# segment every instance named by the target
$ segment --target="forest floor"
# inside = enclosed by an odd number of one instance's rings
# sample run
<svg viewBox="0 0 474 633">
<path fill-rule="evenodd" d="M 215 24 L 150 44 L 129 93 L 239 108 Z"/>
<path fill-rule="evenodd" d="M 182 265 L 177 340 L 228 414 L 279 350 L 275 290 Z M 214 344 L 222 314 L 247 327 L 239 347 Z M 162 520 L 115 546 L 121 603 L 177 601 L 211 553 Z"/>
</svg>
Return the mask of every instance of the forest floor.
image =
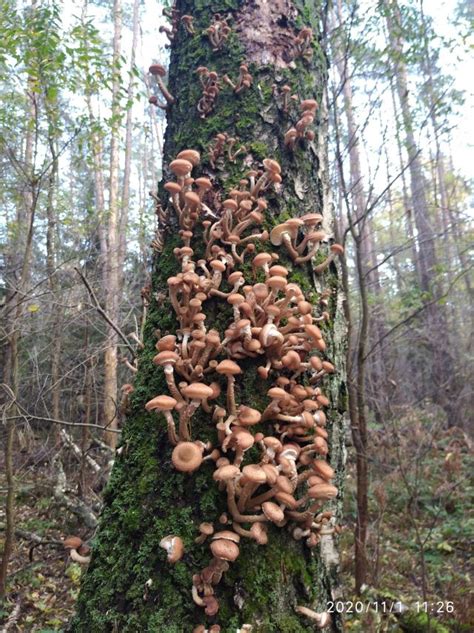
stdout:
<svg viewBox="0 0 474 633">
<path fill-rule="evenodd" d="M 346 613 L 346 629 L 352 632 L 406 631 L 410 633 L 446 633 L 472 633 L 474 629 L 473 557 L 474 529 L 474 459 L 472 442 L 460 428 L 446 429 L 443 417 L 437 410 L 428 408 L 421 411 L 399 412 L 395 422 L 374 426 L 369 431 L 370 459 L 370 475 L 368 555 L 370 569 L 367 586 L 360 597 L 352 595 L 354 584 L 353 538 L 356 513 L 355 465 L 353 451 L 349 447 L 345 496 L 345 524 L 339 546 L 346 594 L 345 600 L 354 600 L 353 612 L 356 608 L 364 610 L 367 604 L 373 605 L 366 614 Z M 401 603 L 401 609 L 406 611 L 402 619 L 384 611 L 396 610 L 397 602 Z"/>
<path fill-rule="evenodd" d="M 371 465 L 370 524 L 368 549 L 370 569 L 369 581 L 361 598 L 353 597 L 353 531 L 355 516 L 355 470 L 350 446 L 346 482 L 344 527 L 339 543 L 345 592 L 344 610 L 356 610 L 371 603 L 372 607 L 364 614 L 346 613 L 346 629 L 352 632 L 375 633 L 404 631 L 410 633 L 473 632 L 474 628 L 474 605 L 472 601 L 472 544 L 474 540 L 474 516 L 468 512 L 473 506 L 474 483 L 469 477 L 474 471 L 474 458 L 471 443 L 460 429 L 444 429 L 435 412 L 425 411 L 398 416 L 398 422 L 386 428 L 375 427 L 370 430 Z M 59 505 L 53 494 L 56 472 L 48 456 L 38 447 L 36 460 L 17 458 L 15 465 L 17 488 L 16 544 L 10 567 L 8 599 L 0 613 L 0 626 L 10 618 L 9 632 L 46 633 L 61 631 L 72 614 L 84 567 L 71 561 L 61 543 L 67 535 L 77 535 L 86 540 L 92 536 L 92 530 L 85 528 L 78 518 Z M 65 463 L 71 495 L 77 492 L 77 465 Z M 405 611 L 402 619 L 386 613 L 398 600 Z M 91 490 L 84 498 L 92 506 L 97 505 L 98 495 Z M 423 613 L 425 601 L 431 604 L 432 618 Z M 90 477 L 87 483 L 90 488 L 99 488 L 96 478 Z M 5 492 L 4 475 L 0 473 L 0 492 Z M 5 519 L 0 514 L 0 530 Z M 34 542 L 32 537 L 38 537 L 41 543 Z"/>
</svg>

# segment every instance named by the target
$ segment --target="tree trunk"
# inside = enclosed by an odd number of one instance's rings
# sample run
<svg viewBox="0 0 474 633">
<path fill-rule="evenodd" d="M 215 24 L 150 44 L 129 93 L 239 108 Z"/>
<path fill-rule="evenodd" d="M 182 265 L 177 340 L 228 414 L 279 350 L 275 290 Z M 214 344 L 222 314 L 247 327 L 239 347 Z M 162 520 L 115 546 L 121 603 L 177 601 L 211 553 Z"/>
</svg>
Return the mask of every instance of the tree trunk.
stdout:
<svg viewBox="0 0 474 633">
<path fill-rule="evenodd" d="M 296 605 L 326 613 L 329 601 L 340 595 L 337 575 L 338 559 L 332 534 L 321 535 L 321 544 L 313 549 L 291 537 L 296 523 L 281 527 L 268 523 L 268 545 L 257 545 L 252 539 L 241 537 L 240 555 L 212 588 L 220 609 L 215 616 L 193 602 L 192 585 L 202 581 L 201 571 L 212 562 L 208 543 L 196 544 L 200 522 L 211 522 L 216 530 L 236 528 L 235 524 L 222 525 L 232 491 L 222 492 L 213 477 L 214 465 L 208 460 L 190 474 L 177 471 L 169 461 L 173 450 L 162 415 L 144 410 L 145 403 L 159 394 L 169 394 L 162 367 L 154 365 L 156 335 L 177 333 L 184 358 L 181 336 L 187 328 L 180 327 L 168 295 L 167 279 L 182 270 L 176 254 L 183 245 L 175 216 L 170 214 L 162 252 L 154 262 L 152 296 L 130 413 L 123 432 L 122 451 L 116 460 L 107 493 L 101 524 L 93 549 L 93 558 L 85 578 L 70 631 L 165 631 L 169 633 L 200 631 L 218 623 L 224 633 L 237 631 L 299 633 L 314 631 L 315 622 L 295 610 Z M 283 134 L 302 117 L 298 106 L 290 101 L 290 116 L 285 112 L 282 86 L 288 83 L 300 99 L 315 99 L 325 105 L 326 60 L 316 35 L 312 36 L 310 60 L 297 55 L 296 35 L 307 25 L 317 34 L 321 13 L 315 0 L 277 0 L 271 3 L 226 2 L 181 0 L 176 7 L 180 14 L 194 16 L 194 34 L 189 34 L 180 22 L 172 47 L 168 86 L 177 101 L 169 109 L 164 151 L 166 181 L 175 181 L 168 166 L 180 151 L 190 148 L 201 152 L 201 162 L 191 175 L 211 177 L 213 188 L 203 199 L 211 211 L 204 219 L 222 223 L 222 202 L 233 188 L 252 185 L 239 182 L 252 169 L 262 169 L 262 161 L 269 157 L 280 162 L 283 181 L 277 192 L 271 187 L 264 194 L 268 204 L 264 221 L 267 230 L 291 217 L 317 211 L 323 213 L 327 232 L 331 226 L 330 207 L 322 197 L 326 187 L 325 125 L 328 117 L 324 105 L 310 128 L 316 132 L 314 141 L 299 141 L 293 152 L 284 147 Z M 337 372 L 323 384 L 331 403 L 327 409 L 329 461 L 336 472 L 336 485 L 341 489 L 343 478 L 344 341 L 345 331 L 337 265 L 331 264 L 323 276 L 315 275 L 312 260 L 296 266 L 283 247 L 276 249 L 262 237 L 255 241 L 256 252 L 278 252 L 280 264 L 289 268 L 288 280 L 301 286 L 314 305 L 313 315 L 328 311 L 329 322 L 321 325 L 327 344 L 326 354 L 337 367 Z M 235 378 L 236 401 L 263 412 L 271 400 L 266 393 L 280 375 L 271 368 L 268 379 L 256 368 L 265 364 L 266 356 L 234 356 L 244 372 Z M 236 83 L 243 61 L 254 79 L 251 86 L 236 93 L 221 79 L 218 97 L 207 116 L 201 119 L 195 107 L 203 94 L 196 68 L 203 65 Z M 222 341 L 232 321 L 233 309 L 223 297 L 209 298 L 202 305 L 207 327 L 218 331 Z M 225 11 L 232 31 L 220 50 L 215 52 L 204 32 L 217 16 L 211 11 Z M 192 417 L 192 438 L 219 443 L 210 415 L 199 406 Z M 227 153 L 211 163 L 209 151 L 219 132 L 238 139 L 233 150 L 243 145 L 247 149 L 233 160 Z M 169 562 L 159 542 L 168 534 L 183 538 L 185 554 L 175 565 Z M 204 256 L 202 226 L 198 221 L 191 244 L 199 260 Z M 248 284 L 255 284 L 250 257 L 233 269 L 242 271 Z M 218 381 L 224 394 L 227 387 L 224 377 L 213 371 L 200 379 L 207 384 Z M 339 614 L 334 614 L 326 630 L 342 631 Z M 268 421 L 253 428 L 266 434 L 278 433 Z M 232 411 L 231 395 L 217 399 L 223 410 Z M 163 208 L 171 208 L 162 182 L 159 190 Z M 242 464 L 259 458 L 260 450 L 253 448 Z M 221 362 L 230 348 L 228 343 L 215 358 Z M 230 243 L 215 241 L 230 256 Z M 333 510 L 340 510 L 340 491 Z M 198 588 L 197 601 L 206 596 Z M 205 283 L 200 264 L 196 269 Z M 191 403 L 180 411 L 194 410 Z M 225 454 L 233 460 L 234 449 Z M 247 531 L 253 524 L 242 522 Z M 282 371 L 289 378 L 294 371 Z"/>
<path fill-rule="evenodd" d="M 16 208 L 16 230 L 9 247 L 6 259 L 9 264 L 6 271 L 7 289 L 1 327 L 5 334 L 1 358 L 3 371 L 0 403 L 5 429 L 5 444 L 4 448 L 7 491 L 5 502 L 6 529 L 0 566 L 0 601 L 3 601 L 5 595 L 9 561 L 14 547 L 15 503 L 15 485 L 13 455 L 15 436 L 15 418 L 19 412 L 16 400 L 20 395 L 20 380 L 19 361 L 23 332 L 23 316 L 25 299 L 28 295 L 33 249 L 36 214 L 40 186 L 35 171 L 35 145 L 38 133 L 38 97 L 33 87 L 35 78 L 29 73 L 26 88 L 26 116 L 28 123 L 24 140 L 23 173 L 21 197 Z M 31 11 L 36 10 L 36 0 L 31 3 Z"/>
<path fill-rule="evenodd" d="M 118 268 L 120 292 L 119 296 L 122 297 L 123 287 L 123 268 L 126 256 L 128 213 L 128 209 L 130 201 L 130 185 L 132 154 L 133 101 L 135 96 L 134 91 L 134 87 L 136 79 L 133 73 L 135 65 L 135 52 L 138 44 L 139 26 L 139 10 L 140 4 L 139 0 L 134 0 L 133 5 L 133 15 L 132 19 L 133 27 L 132 43 L 130 57 L 130 78 L 127 92 L 128 106 L 125 129 L 125 151 L 123 181 L 120 219 L 119 242 Z"/>
<path fill-rule="evenodd" d="M 342 88 L 344 113 L 347 123 L 350 181 L 350 191 L 347 192 L 352 206 L 346 210 L 352 215 L 349 221 L 351 232 L 355 234 L 354 246 L 359 252 L 356 258 L 360 257 L 360 277 L 358 274 L 359 295 L 367 298 L 367 336 L 373 341 L 379 340 L 385 334 L 385 317 L 382 302 L 382 291 L 376 259 L 375 245 L 361 165 L 359 129 L 356 120 L 353 107 L 353 95 L 350 70 L 348 66 L 348 46 L 343 36 L 344 19 L 341 0 L 338 0 L 332 21 L 334 29 L 337 23 L 339 37 L 334 38 L 335 60 Z M 386 379 L 384 351 L 381 346 L 376 346 L 367 369 L 367 379 L 364 385 L 365 393 L 358 396 L 364 401 L 364 408 L 368 402 L 379 421 L 386 409 L 382 401 Z M 366 341 L 362 341 L 359 333 L 359 344 L 365 345 Z M 369 297 L 372 297 L 370 313 L 369 310 Z M 361 324 L 366 319 L 362 315 Z M 361 312 L 365 309 L 361 305 Z"/>
<path fill-rule="evenodd" d="M 426 196 L 425 183 L 420 153 L 415 140 L 415 123 L 409 103 L 408 76 L 403 56 L 403 46 L 401 16 L 396 0 L 388 0 L 387 23 L 390 43 L 394 57 L 395 83 L 400 104 L 409 163 L 414 220 L 417 233 L 418 257 L 418 266 L 420 277 L 421 300 L 424 304 L 423 356 L 422 361 L 429 369 L 425 386 L 425 394 L 444 409 L 448 417 L 448 424 L 455 424 L 455 405 L 459 389 L 456 378 L 454 363 L 449 344 L 449 330 L 447 326 L 445 313 L 438 300 L 441 294 L 437 274 L 438 262 L 435 246 L 435 234 Z M 445 333 L 440 337 L 439 332 Z"/>
<path fill-rule="evenodd" d="M 48 176 L 46 213 L 47 221 L 46 246 L 46 267 L 48 278 L 48 284 L 51 295 L 52 314 L 51 314 L 53 338 L 51 342 L 51 358 L 50 362 L 51 380 L 51 417 L 58 421 L 61 417 L 60 409 L 61 391 L 61 379 L 60 375 L 61 369 L 62 332 L 63 310 L 60 304 L 58 291 L 59 287 L 56 273 L 57 257 L 57 224 L 55 196 L 58 185 L 58 173 L 59 165 L 55 127 L 56 119 L 54 115 L 54 110 L 49 103 L 46 108 L 49 126 L 48 137 L 48 142 L 52 163 L 50 172 Z M 54 431 L 55 441 L 59 446 L 61 426 L 55 424 Z"/>
<path fill-rule="evenodd" d="M 412 209 L 412 203 L 409 195 L 407 179 L 405 173 L 406 164 L 404 160 L 401 135 L 399 120 L 399 114 L 396 99 L 396 91 L 395 82 L 392 76 L 390 76 L 390 92 L 393 110 L 394 119 L 396 122 L 395 131 L 399 169 L 401 174 L 403 207 L 405 212 L 406 226 L 407 235 L 411 248 L 413 268 L 417 282 L 420 284 L 420 273 L 418 265 L 418 257 L 414 232 Z"/>
<path fill-rule="evenodd" d="M 110 159 L 109 196 L 108 228 L 107 237 L 107 252 L 104 264 L 106 269 L 107 285 L 105 289 L 105 309 L 108 315 L 114 323 L 118 324 L 119 318 L 119 295 L 120 285 L 119 252 L 120 247 L 119 232 L 119 214 L 120 208 L 119 185 L 120 131 L 119 123 L 120 117 L 120 70 L 122 14 L 121 0 L 114 0 L 113 8 L 114 24 L 113 55 L 112 113 Z M 107 328 L 107 345 L 104 358 L 104 401 L 103 405 L 104 423 L 108 429 L 104 434 L 105 441 L 111 448 L 115 448 L 117 439 L 116 430 L 118 426 L 117 385 L 117 332 L 111 327 Z"/>
</svg>

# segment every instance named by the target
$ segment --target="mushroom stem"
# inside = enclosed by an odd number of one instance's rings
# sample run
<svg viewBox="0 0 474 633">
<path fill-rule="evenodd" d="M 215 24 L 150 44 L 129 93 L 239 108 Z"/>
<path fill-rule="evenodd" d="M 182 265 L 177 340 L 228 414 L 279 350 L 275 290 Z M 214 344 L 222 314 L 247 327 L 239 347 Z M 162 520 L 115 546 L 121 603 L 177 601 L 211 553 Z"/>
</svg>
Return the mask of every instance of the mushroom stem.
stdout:
<svg viewBox="0 0 474 633">
<path fill-rule="evenodd" d="M 258 506 L 274 497 L 276 490 L 273 488 L 261 494 L 256 497 L 250 497 L 246 505 L 246 509 L 253 509 Z"/>
<path fill-rule="evenodd" d="M 294 247 L 292 241 L 292 239 L 289 233 L 284 233 L 282 236 L 282 240 L 285 246 L 293 260 L 294 260 L 298 259 L 299 255 L 297 251 Z"/>
<path fill-rule="evenodd" d="M 164 97 L 166 101 L 169 105 L 173 104 L 175 101 L 174 97 L 173 97 L 164 84 L 160 76 L 155 76 L 157 81 L 158 86 Z"/>
<path fill-rule="evenodd" d="M 198 593 L 197 587 L 193 584 L 192 589 L 192 597 L 194 602 L 199 606 L 204 607 L 205 605 L 204 601 L 201 598 Z"/>
<path fill-rule="evenodd" d="M 334 253 L 330 253 L 330 255 L 321 263 L 313 268 L 314 273 L 316 274 L 320 274 L 326 270 L 330 264 L 335 258 L 335 254 Z M 307 255 L 304 261 L 306 261 L 310 258 Z"/>
<path fill-rule="evenodd" d="M 174 420 L 171 411 L 163 411 L 164 416 L 165 415 L 167 422 L 168 439 L 173 446 L 176 446 L 178 443 L 178 437 L 176 433 L 176 429 Z"/>
<path fill-rule="evenodd" d="M 227 379 L 228 379 L 227 396 L 227 407 L 229 414 L 233 416 L 237 416 L 237 412 L 235 400 L 235 391 L 234 387 L 235 381 L 234 375 L 228 374 Z"/>
<path fill-rule="evenodd" d="M 250 497 L 253 493 L 259 486 L 259 483 L 249 482 L 244 485 L 238 501 L 238 510 L 243 512 L 247 506 L 247 503 Z"/>
<path fill-rule="evenodd" d="M 319 244 L 318 242 L 312 246 L 309 251 L 305 256 L 300 256 L 295 259 L 295 264 L 305 263 L 306 262 L 313 258 L 319 249 Z M 328 264 L 330 263 L 329 261 Z"/>
<path fill-rule="evenodd" d="M 238 534 L 247 538 L 255 539 L 254 538 L 254 537 L 250 531 L 249 530 L 245 530 L 240 524 L 240 523 L 234 521 L 232 524 L 232 529 Z"/>
<path fill-rule="evenodd" d="M 182 408 L 179 413 L 180 418 L 179 421 L 179 441 L 190 441 L 191 439 L 189 424 L 190 415 L 189 414 L 189 408 L 191 405 Z"/>
<path fill-rule="evenodd" d="M 329 624 L 331 620 L 331 615 L 327 612 L 318 613 L 313 610 L 306 607 L 297 605 L 294 609 L 298 613 L 310 619 L 315 623 L 318 628 L 323 628 Z"/>
<path fill-rule="evenodd" d="M 242 515 L 239 511 L 235 499 L 235 484 L 231 481 L 227 481 L 227 496 L 228 508 L 234 520 L 240 523 L 266 522 L 267 518 L 263 514 L 259 515 Z"/>
<path fill-rule="evenodd" d="M 177 387 L 175 383 L 174 376 L 174 370 L 172 365 L 166 365 L 164 368 L 165 377 L 168 388 L 172 396 L 179 402 L 184 402 L 183 398 Z"/>
<path fill-rule="evenodd" d="M 86 564 L 90 562 L 90 556 L 83 556 L 78 553 L 76 549 L 71 549 L 69 555 L 70 553 L 70 558 L 75 562 L 79 563 L 80 564 Z"/>
</svg>

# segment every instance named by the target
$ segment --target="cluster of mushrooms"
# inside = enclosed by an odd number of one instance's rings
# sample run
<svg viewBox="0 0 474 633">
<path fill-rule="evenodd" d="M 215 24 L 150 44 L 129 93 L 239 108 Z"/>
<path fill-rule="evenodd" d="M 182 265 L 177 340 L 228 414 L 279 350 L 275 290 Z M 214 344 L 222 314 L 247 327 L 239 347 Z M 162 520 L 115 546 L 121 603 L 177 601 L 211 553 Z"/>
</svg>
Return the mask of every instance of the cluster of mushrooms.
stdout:
<svg viewBox="0 0 474 633">
<path fill-rule="evenodd" d="M 330 404 L 320 385 L 325 376 L 334 372 L 334 365 L 320 356 L 327 349 L 319 325 L 330 317 L 324 310 L 318 316 L 298 284 L 288 281 L 289 270 L 280 263 L 271 243 L 287 250 L 295 266 L 310 259 L 326 236 L 320 227 L 323 216 L 313 212 L 274 227 L 270 233 L 262 227 L 267 203 L 263 195 L 272 187 L 279 188 L 282 180 L 280 165 L 274 160 L 265 158 L 261 170 L 253 170 L 220 202 L 210 178 L 191 176 L 201 159 L 198 152 L 190 149 L 180 152 L 168 167 L 174 178 L 164 185 L 178 222 L 182 244 L 173 250 L 181 271 L 168 279 L 169 299 L 179 324 L 176 334 L 162 335 L 157 342 L 154 364 L 164 372 L 168 393 L 158 395 L 146 404 L 146 410 L 158 412 L 165 419 L 173 468 L 185 474 L 196 472 L 200 467 L 213 468 L 213 479 L 227 499 L 227 511 L 213 522 L 200 524 L 196 544 L 208 543 L 212 557 L 208 566 L 193 576 L 192 599 L 212 618 L 220 609 L 215 589 L 231 563 L 238 558 L 243 541 L 247 538 L 264 547 L 271 535 L 270 526 L 288 530 L 294 539 L 303 541 L 310 549 L 316 546 L 322 537 L 337 531 L 331 512 L 323 509 L 324 503 L 335 498 L 339 490 L 332 483 L 334 472 L 326 459 L 328 452 L 325 408 Z M 260 379 L 268 380 L 267 405 L 259 411 L 239 398 L 239 381 L 246 361 L 254 359 Z M 176 563 L 184 555 L 184 544 L 179 535 L 166 535 L 161 542 L 170 563 Z M 231 316 L 223 334 L 207 325 L 206 302 L 222 313 L 225 305 Z M 193 418 L 200 409 L 215 433 L 215 443 L 201 441 L 193 428 Z M 311 612 L 313 621 L 325 627 L 328 614 L 318 614 L 304 607 L 297 607 L 301 613 Z M 321 296 L 320 307 L 325 308 L 329 292 Z"/>
<path fill-rule="evenodd" d="M 203 91 L 197 104 L 197 109 L 201 118 L 205 118 L 213 111 L 217 97 L 222 87 L 217 73 L 204 67 L 199 67 L 197 71 L 201 81 Z M 170 26 L 161 25 L 159 31 L 167 36 L 169 42 L 168 46 L 173 42 L 181 23 L 188 35 L 196 35 L 193 16 L 186 14 L 182 15 L 174 6 L 171 8 L 163 8 L 163 14 L 170 19 Z M 229 16 L 225 17 L 217 13 L 214 17 L 214 21 L 205 31 L 214 52 L 219 51 L 225 44 L 233 29 L 228 25 Z M 150 67 L 149 71 L 155 78 L 157 85 L 165 100 L 161 101 L 157 95 L 152 95 L 149 99 L 149 103 L 166 111 L 176 101 L 162 81 L 166 71 L 161 65 L 155 64 Z M 312 57 L 313 32 L 309 27 L 304 27 L 294 37 L 294 54 L 295 58 L 301 57 L 308 62 Z M 298 138 L 314 139 L 314 132 L 306 129 L 310 115 L 315 113 L 303 111 L 302 118 L 295 127 L 290 129 L 285 136 L 285 145 L 292 151 Z M 222 76 L 222 82 L 230 86 L 236 94 L 250 88 L 253 82 L 253 78 L 249 71 L 247 64 L 241 63 L 239 70 L 239 77 L 234 81 L 227 75 Z M 288 112 L 288 105 L 290 86 L 283 86 L 284 102 L 284 111 Z"/>
<path fill-rule="evenodd" d="M 169 42 L 165 47 L 169 47 L 173 42 L 178 32 L 180 23 L 188 35 L 196 35 L 193 16 L 186 14 L 181 15 L 180 11 L 174 6 L 171 8 L 163 8 L 162 14 L 170 20 L 170 26 L 163 25 L 159 27 L 159 32 L 165 34 Z M 202 32 L 208 37 L 214 52 L 221 50 L 232 32 L 232 28 L 228 23 L 230 16 L 225 17 L 216 12 L 212 24 Z M 295 34 L 294 43 L 294 57 L 309 61 L 312 59 L 313 51 L 312 52 L 313 34 L 312 29 L 308 27 L 303 27 L 300 31 Z"/>
</svg>

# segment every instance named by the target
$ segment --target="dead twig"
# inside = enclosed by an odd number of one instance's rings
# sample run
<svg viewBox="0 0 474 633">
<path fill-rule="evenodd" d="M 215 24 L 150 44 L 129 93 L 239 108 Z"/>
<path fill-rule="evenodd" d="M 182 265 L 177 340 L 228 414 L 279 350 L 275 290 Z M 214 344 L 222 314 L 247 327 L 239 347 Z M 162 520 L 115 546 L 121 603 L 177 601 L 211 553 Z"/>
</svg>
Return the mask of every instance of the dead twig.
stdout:
<svg viewBox="0 0 474 633">
<path fill-rule="evenodd" d="M 68 496 L 67 481 L 63 466 L 59 457 L 55 457 L 54 463 L 57 473 L 57 482 L 54 488 L 54 498 L 58 504 L 66 508 L 72 513 L 76 515 L 83 522 L 85 526 L 91 529 L 96 529 L 98 521 L 97 517 L 93 511 L 82 501 L 76 498 L 73 500 Z"/>
<path fill-rule="evenodd" d="M 122 331 L 112 320 L 106 312 L 102 307 L 87 279 L 77 267 L 74 267 L 74 269 L 80 277 L 86 288 L 92 300 L 94 306 L 97 311 L 102 317 L 114 330 L 124 342 L 127 348 L 131 353 L 133 358 L 137 357 L 136 356 L 136 351 L 130 343 L 126 335 Z"/>
<path fill-rule="evenodd" d="M 22 606 L 22 602 L 21 595 L 18 595 L 17 600 L 16 598 L 16 603 L 5 624 L 0 633 L 6 633 L 10 630 L 17 625 L 20 615 Z"/>
<path fill-rule="evenodd" d="M 100 465 L 89 455 L 84 455 L 81 449 L 75 443 L 72 437 L 63 429 L 60 430 L 60 435 L 63 440 L 72 450 L 74 454 L 80 462 L 84 457 L 87 463 L 96 474 L 100 473 L 102 469 Z"/>
</svg>

